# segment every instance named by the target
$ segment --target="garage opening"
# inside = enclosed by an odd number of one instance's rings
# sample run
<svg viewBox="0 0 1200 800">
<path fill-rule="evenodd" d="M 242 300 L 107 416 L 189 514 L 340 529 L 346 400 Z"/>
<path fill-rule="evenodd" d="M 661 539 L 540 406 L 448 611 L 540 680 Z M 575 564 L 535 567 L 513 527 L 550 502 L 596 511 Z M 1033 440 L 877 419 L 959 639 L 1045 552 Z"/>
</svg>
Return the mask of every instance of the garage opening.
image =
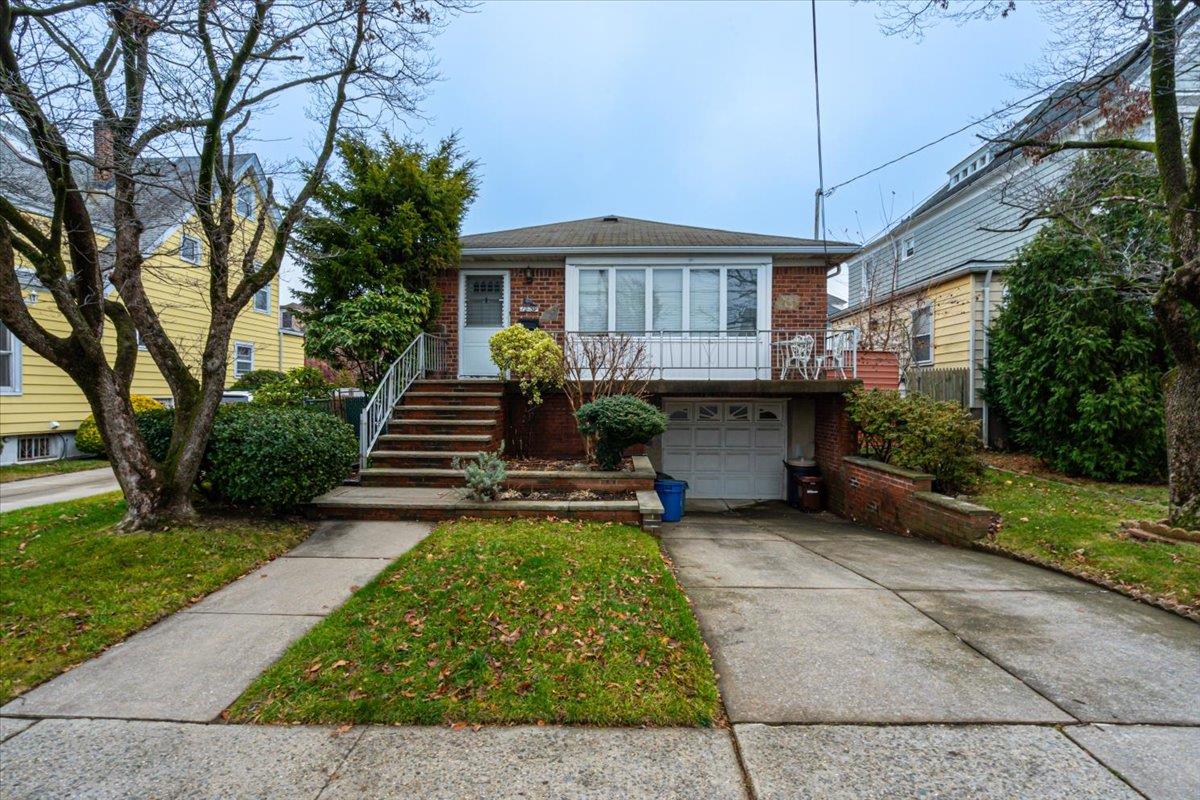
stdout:
<svg viewBox="0 0 1200 800">
<path fill-rule="evenodd" d="M 669 424 L 662 438 L 662 471 L 689 483 L 689 497 L 739 499 L 782 499 L 785 491 L 783 464 L 787 449 L 786 400 L 664 399 L 664 410 Z"/>
</svg>

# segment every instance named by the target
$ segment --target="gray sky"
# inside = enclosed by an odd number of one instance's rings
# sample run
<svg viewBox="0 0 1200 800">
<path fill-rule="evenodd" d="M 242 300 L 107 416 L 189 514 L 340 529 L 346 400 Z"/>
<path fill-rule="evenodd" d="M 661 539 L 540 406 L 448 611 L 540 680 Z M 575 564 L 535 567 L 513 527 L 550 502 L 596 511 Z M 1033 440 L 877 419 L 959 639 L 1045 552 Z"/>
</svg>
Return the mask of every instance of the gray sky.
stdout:
<svg viewBox="0 0 1200 800">
<path fill-rule="evenodd" d="M 433 141 L 457 129 L 468 152 L 482 162 L 480 195 L 463 224 L 469 233 L 614 213 L 670 222 L 757 232 L 812 236 L 817 167 L 809 3 L 614 3 L 492 2 L 454 20 L 434 44 L 442 78 L 422 107 L 427 119 L 395 133 Z M 1038 58 L 1048 32 L 1032 7 L 1023 4 L 1008 19 L 937 27 L 920 42 L 881 34 L 873 6 L 825 0 L 817 3 L 826 186 L 830 186 L 982 117 L 1022 94 L 1007 78 Z M 840 190 L 827 200 L 828 237 L 864 241 L 945 182 L 945 172 L 978 145 L 969 131 Z M 300 129 L 285 111 L 278 132 L 263 130 L 270 151 L 287 151 L 293 141 L 280 132 Z M 296 283 L 295 268 L 284 271 L 287 285 Z M 832 289 L 844 295 L 844 277 Z"/>
</svg>

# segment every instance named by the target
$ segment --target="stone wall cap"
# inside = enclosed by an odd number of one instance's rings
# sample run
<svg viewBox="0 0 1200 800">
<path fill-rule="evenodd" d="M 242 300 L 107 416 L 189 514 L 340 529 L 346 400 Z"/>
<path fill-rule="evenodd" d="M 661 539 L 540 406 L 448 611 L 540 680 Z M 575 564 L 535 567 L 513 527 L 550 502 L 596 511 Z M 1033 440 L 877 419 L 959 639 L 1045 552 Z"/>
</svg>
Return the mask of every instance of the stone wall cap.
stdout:
<svg viewBox="0 0 1200 800">
<path fill-rule="evenodd" d="M 843 456 L 844 461 L 853 464 L 913 480 L 935 480 L 933 475 L 886 463 L 873 459 L 857 456 Z"/>
<path fill-rule="evenodd" d="M 945 508 L 958 513 L 973 516 L 990 516 L 997 513 L 990 508 L 954 498 L 939 493 L 922 491 L 912 494 L 916 499 Z"/>
</svg>

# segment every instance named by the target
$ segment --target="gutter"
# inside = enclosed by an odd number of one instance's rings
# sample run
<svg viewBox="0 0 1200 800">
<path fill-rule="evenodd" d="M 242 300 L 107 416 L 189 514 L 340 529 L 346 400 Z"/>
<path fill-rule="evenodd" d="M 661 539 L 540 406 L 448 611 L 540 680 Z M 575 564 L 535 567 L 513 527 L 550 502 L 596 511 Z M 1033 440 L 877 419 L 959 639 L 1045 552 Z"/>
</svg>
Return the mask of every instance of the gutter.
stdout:
<svg viewBox="0 0 1200 800">
<path fill-rule="evenodd" d="M 988 330 L 990 325 L 990 286 L 994 269 L 988 269 L 985 275 L 985 281 L 983 291 L 983 352 L 981 368 L 986 369 L 989 362 L 989 334 Z M 984 443 L 985 448 L 989 445 L 989 406 L 985 398 L 982 403 L 981 419 Z"/>
<path fill-rule="evenodd" d="M 990 273 L 1001 267 L 1009 265 L 1011 261 L 979 259 L 970 259 L 959 264 L 947 272 L 935 274 L 926 279 L 911 283 L 898 288 L 888 295 L 875 300 L 875 305 L 899 299 L 913 292 L 931 288 L 944 282 L 970 274 L 977 274 L 986 271 L 982 268 L 973 268 L 972 265 L 988 265 L 986 272 Z M 843 317 L 860 312 L 868 306 L 860 302 L 838 312 L 830 317 L 830 321 L 835 321 Z"/>
<path fill-rule="evenodd" d="M 687 246 L 669 245 L 647 246 L 620 245 L 616 246 L 534 247 L 497 247 L 463 248 L 460 255 L 467 256 L 579 255 L 586 254 L 614 255 L 622 253 L 641 254 L 731 254 L 754 255 L 822 255 L 826 253 L 852 255 L 860 250 L 860 246 L 843 244 L 826 246 L 818 244 L 797 246 Z"/>
</svg>

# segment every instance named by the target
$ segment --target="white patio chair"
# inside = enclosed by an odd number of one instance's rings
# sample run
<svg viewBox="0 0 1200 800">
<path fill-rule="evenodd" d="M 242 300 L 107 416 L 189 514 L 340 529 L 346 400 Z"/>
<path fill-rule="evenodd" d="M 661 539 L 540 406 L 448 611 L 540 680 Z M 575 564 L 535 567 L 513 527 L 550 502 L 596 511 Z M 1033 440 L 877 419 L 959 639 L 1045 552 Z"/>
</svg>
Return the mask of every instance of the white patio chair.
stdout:
<svg viewBox="0 0 1200 800">
<path fill-rule="evenodd" d="M 848 332 L 842 331 L 827 336 L 825 344 L 826 350 L 823 360 L 823 364 L 826 374 L 834 370 L 840 372 L 842 378 L 846 378 L 846 358 L 849 350 L 850 336 Z"/>
<path fill-rule="evenodd" d="M 811 360 L 815 343 L 814 336 L 807 334 L 802 334 L 785 341 L 783 345 L 784 359 L 780 379 L 785 380 L 790 369 L 795 369 L 805 379 L 809 379 L 809 364 Z"/>
</svg>

